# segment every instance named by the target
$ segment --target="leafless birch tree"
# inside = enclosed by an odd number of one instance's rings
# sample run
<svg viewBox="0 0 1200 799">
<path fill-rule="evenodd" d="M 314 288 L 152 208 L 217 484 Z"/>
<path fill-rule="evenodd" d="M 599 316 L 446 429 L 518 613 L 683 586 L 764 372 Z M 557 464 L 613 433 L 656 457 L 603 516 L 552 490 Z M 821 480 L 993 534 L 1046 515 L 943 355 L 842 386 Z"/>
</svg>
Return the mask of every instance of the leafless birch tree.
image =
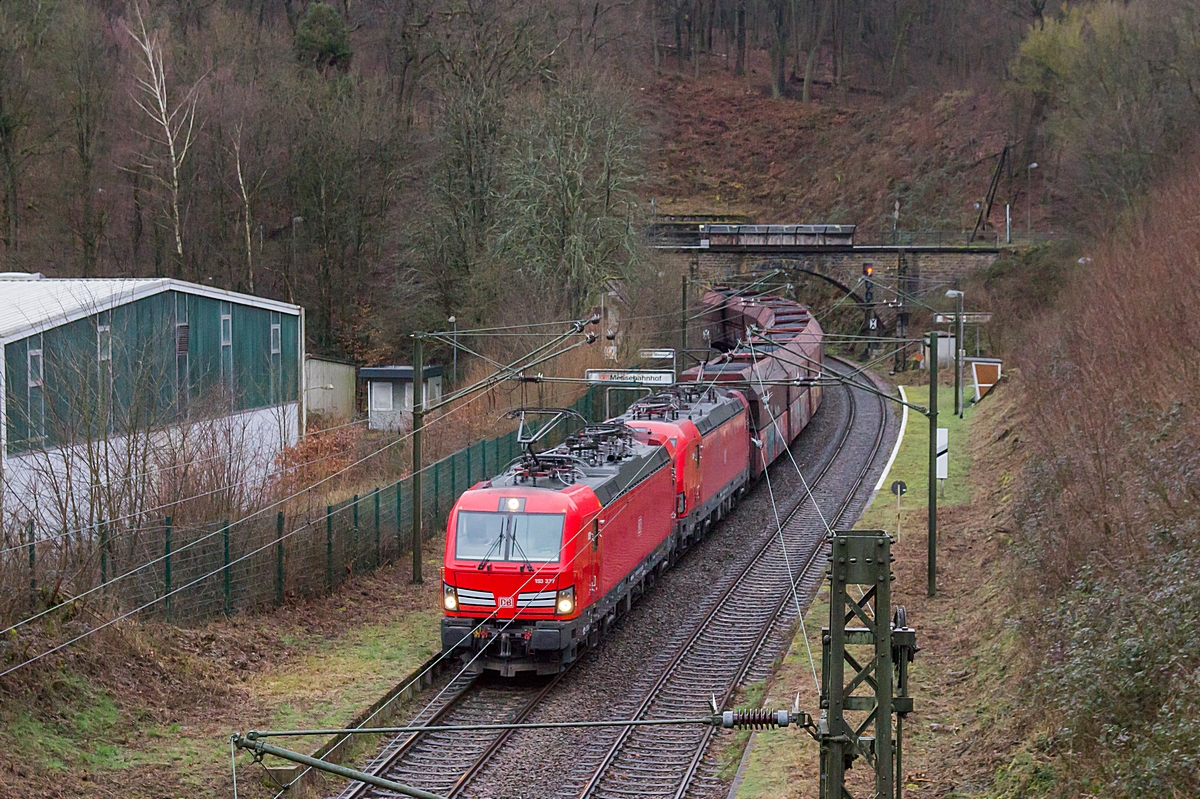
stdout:
<svg viewBox="0 0 1200 799">
<path fill-rule="evenodd" d="M 153 150 L 141 164 L 166 191 L 176 259 L 181 267 L 184 262 L 182 219 L 180 208 L 181 172 L 196 133 L 196 107 L 200 80 L 192 85 L 177 102 L 172 102 L 167 82 L 163 49 L 158 32 L 147 29 L 140 5 L 134 2 L 133 6 L 136 28 L 124 27 L 135 44 L 138 70 L 133 101 L 150 119 L 154 132 L 145 135 Z"/>
</svg>

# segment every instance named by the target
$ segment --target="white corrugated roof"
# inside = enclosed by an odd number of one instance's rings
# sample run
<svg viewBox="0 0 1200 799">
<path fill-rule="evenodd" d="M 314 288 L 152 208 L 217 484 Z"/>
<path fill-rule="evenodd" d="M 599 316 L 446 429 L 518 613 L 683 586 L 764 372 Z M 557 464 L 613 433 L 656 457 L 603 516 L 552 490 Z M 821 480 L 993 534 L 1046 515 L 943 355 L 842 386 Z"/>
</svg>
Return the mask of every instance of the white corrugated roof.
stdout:
<svg viewBox="0 0 1200 799">
<path fill-rule="evenodd" d="M 17 339 L 148 296 L 169 290 L 175 290 L 298 315 L 301 309 L 297 306 L 252 296 L 170 279 L 50 279 L 10 274 L 0 274 L 0 342 Z"/>
</svg>

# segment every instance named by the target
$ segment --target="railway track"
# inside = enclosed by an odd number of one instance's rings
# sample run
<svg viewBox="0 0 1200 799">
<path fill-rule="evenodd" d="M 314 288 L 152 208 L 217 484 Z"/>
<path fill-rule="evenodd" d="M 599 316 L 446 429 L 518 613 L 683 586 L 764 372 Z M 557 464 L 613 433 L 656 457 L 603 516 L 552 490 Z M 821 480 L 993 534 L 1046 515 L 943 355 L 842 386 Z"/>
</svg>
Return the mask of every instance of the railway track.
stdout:
<svg viewBox="0 0 1200 799">
<path fill-rule="evenodd" d="M 455 797 L 514 731 L 438 731 L 403 735 L 390 742 L 367 768 L 368 773 L 445 796 Z M 513 680 L 492 680 L 485 676 L 460 673 L 440 691 L 434 703 L 424 709 L 408 726 L 491 724 L 500 722 L 521 723 L 568 672 L 564 671 L 550 680 L 531 685 Z M 367 799 L 371 797 L 395 797 L 394 793 L 358 782 L 339 794 L 339 799 Z"/>
<path fill-rule="evenodd" d="M 789 557 L 782 557 L 779 534 L 768 537 L 750 562 L 721 595 L 647 693 L 632 718 L 647 719 L 695 716 L 707 713 L 709 697 L 715 697 L 723 708 L 742 681 L 770 635 L 786 617 L 788 626 L 795 613 L 793 586 L 805 604 L 822 580 L 826 547 L 826 522 L 836 529 L 863 485 L 883 441 L 887 417 L 882 398 L 875 398 L 877 422 L 871 426 L 867 455 L 833 514 L 823 519 L 805 491 L 782 519 L 782 534 Z M 714 731 L 709 726 L 623 728 L 590 778 L 575 794 L 578 798 L 627 799 L 631 796 L 681 798 L 689 792 Z M 842 453 L 862 445 L 855 424 L 859 416 L 854 392 L 849 388 L 851 418 L 833 456 L 808 485 L 815 492 Z"/>
<path fill-rule="evenodd" d="M 790 586 L 794 580 L 804 602 L 820 583 L 825 526 L 805 491 L 781 514 L 791 573 L 781 555 L 779 534 L 769 535 L 739 574 L 722 590 L 628 718 L 658 718 L 706 713 L 710 695 L 725 703 L 748 676 L 769 666 L 772 659 L 762 657 L 767 643 L 789 629 L 796 615 Z M 700 773 L 706 783 L 713 781 L 702 767 L 712 728 L 627 728 L 607 743 L 602 758 L 580 757 L 590 776 L 567 778 L 559 795 L 580 797 L 683 796 Z M 485 769 L 513 734 L 513 730 L 499 731 L 411 733 L 390 741 L 366 769 L 370 773 L 446 796 L 484 795 Z M 568 672 L 549 680 L 532 684 L 496 681 L 473 675 L 458 675 L 438 693 L 436 700 L 409 722 L 410 726 L 423 725 L 520 722 L 528 718 Z M 830 489 L 824 484 L 840 457 L 864 446 L 856 423 L 861 421 L 854 390 L 846 388 L 850 413 L 832 451 L 807 483 L 811 491 L 838 494 L 835 514 L 824 517 L 834 527 L 845 514 L 873 464 L 884 435 L 886 413 L 881 399 L 866 455 L 849 489 Z M 338 794 L 340 799 L 394 796 L 359 783 Z"/>
</svg>

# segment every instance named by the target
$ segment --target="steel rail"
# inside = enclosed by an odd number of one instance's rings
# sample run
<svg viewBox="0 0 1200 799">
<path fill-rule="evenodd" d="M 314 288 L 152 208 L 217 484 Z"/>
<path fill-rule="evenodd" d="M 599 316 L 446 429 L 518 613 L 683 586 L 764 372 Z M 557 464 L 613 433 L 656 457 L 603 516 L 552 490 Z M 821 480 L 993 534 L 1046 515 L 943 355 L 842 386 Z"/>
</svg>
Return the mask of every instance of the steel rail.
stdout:
<svg viewBox="0 0 1200 799">
<path fill-rule="evenodd" d="M 514 731 L 513 729 L 496 730 L 496 735 L 443 793 L 447 797 L 459 796 L 469 781 L 475 777 Z M 371 765 L 366 772 L 373 775 L 386 777 L 404 765 L 406 759 L 417 754 L 420 736 L 428 734 L 423 730 L 410 733 L 401 744 Z M 467 698 L 479 698 L 479 680 L 481 675 L 467 675 L 463 683 L 421 726 L 432 727 L 449 716 L 464 703 Z M 511 723 L 518 724 L 524 722 L 533 711 L 557 685 L 572 668 L 572 664 L 543 685 L 510 716 Z M 360 782 L 341 795 L 343 799 L 361 799 L 374 793 L 372 786 Z"/>
<path fill-rule="evenodd" d="M 461 795 L 467 784 L 474 779 L 500 748 L 511 737 L 515 730 L 510 728 L 501 731 L 475 761 L 471 766 L 458 780 L 447 794 L 448 799 Z M 532 712 L 544 699 L 559 682 L 579 661 L 575 660 L 561 671 L 539 691 L 537 695 L 514 716 L 513 723 L 523 723 Z"/>
<path fill-rule="evenodd" d="M 646 713 L 664 693 L 688 654 L 695 651 L 701 639 L 723 610 L 740 595 L 751 572 L 765 560 L 779 536 L 773 534 L 766 537 L 758 552 L 724 591 L 664 668 L 631 718 L 637 718 Z M 817 475 L 788 511 L 779 528 L 788 528 L 804 507 L 809 494 L 823 481 L 846 447 L 857 415 L 857 404 L 852 387 L 846 386 L 849 403 L 849 417 L 835 448 Z M 721 698 L 722 705 L 729 700 L 763 646 L 791 595 L 790 590 L 782 592 L 767 622 L 760 628 L 738 664 L 734 679 L 729 682 Z M 623 748 L 633 736 L 633 728 L 627 728 L 620 733 L 591 777 L 578 794 L 581 799 L 597 793 L 605 776 L 613 767 Z M 835 523 L 844 515 L 874 462 L 886 428 L 886 409 L 880 399 L 881 414 L 872 449 L 852 485 L 840 502 L 834 515 Z M 712 734 L 712 729 L 706 729 L 695 747 L 674 796 L 681 797 L 695 775 Z M 823 536 L 812 546 L 798 575 L 788 575 L 789 582 L 801 583 L 810 572 L 820 553 L 824 551 Z"/>
<path fill-rule="evenodd" d="M 836 527 L 848 511 L 859 489 L 864 485 L 882 445 L 886 428 L 886 406 L 882 398 L 876 397 L 883 412 L 870 453 L 832 518 L 831 526 Z M 786 607 L 791 596 L 790 591 L 781 594 L 772 617 L 775 621 L 767 625 L 759 639 L 754 650 L 744 658 L 737 678 L 722 699 L 722 706 L 727 703 L 738 686 L 744 683 L 749 668 Z M 705 730 L 675 795 L 675 799 L 682 799 L 706 752 L 714 730 L 709 728 Z M 815 546 L 794 580 L 792 588 L 798 590 L 801 584 L 810 581 L 816 567 L 820 562 L 817 558 L 826 551 L 824 539 Z M 815 573 L 822 573 L 819 568 Z"/>
<path fill-rule="evenodd" d="M 389 752 L 389 750 L 403 735 L 398 737 L 386 745 L 381 756 L 383 760 L 377 759 L 367 767 L 366 772 L 378 776 L 383 776 L 388 772 L 406 755 L 414 748 L 422 732 L 413 732 L 401 743 Z M 459 674 L 451 681 L 450 686 L 457 680 L 462 680 L 462 685 L 453 692 L 428 718 L 423 726 L 433 726 L 443 719 L 463 700 L 478 681 L 479 675 L 465 675 Z M 340 795 L 344 799 L 360 799 L 368 794 L 373 787 L 365 783 L 358 783 Z"/>
</svg>

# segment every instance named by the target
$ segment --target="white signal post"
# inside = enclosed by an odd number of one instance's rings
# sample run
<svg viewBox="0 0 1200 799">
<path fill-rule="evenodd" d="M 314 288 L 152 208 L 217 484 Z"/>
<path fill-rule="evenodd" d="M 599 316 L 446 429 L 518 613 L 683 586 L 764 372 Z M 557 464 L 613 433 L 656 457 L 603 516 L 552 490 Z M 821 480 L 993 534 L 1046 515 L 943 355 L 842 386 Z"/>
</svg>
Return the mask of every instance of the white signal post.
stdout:
<svg viewBox="0 0 1200 799">
<path fill-rule="evenodd" d="M 945 481 L 948 477 L 948 428 L 937 428 L 936 439 L 937 448 L 936 461 L 936 476 L 940 483 L 941 493 L 944 498 L 944 487 Z"/>
</svg>

